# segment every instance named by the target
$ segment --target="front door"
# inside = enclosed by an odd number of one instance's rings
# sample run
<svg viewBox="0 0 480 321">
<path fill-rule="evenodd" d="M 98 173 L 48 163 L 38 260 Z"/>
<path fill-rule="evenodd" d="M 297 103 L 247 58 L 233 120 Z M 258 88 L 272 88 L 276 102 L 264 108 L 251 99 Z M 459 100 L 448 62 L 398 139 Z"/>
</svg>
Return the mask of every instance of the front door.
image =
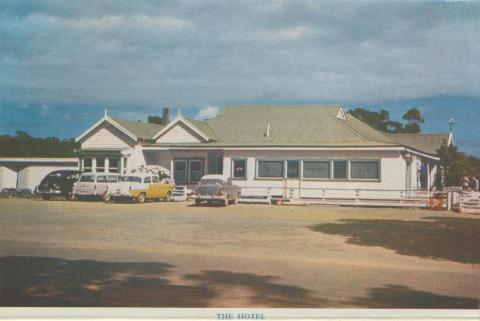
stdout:
<svg viewBox="0 0 480 321">
<path fill-rule="evenodd" d="M 175 183 L 179 185 L 186 184 L 196 184 L 200 180 L 203 175 L 203 159 L 175 159 L 173 165 L 173 171 Z"/>
<path fill-rule="evenodd" d="M 173 177 L 176 184 L 186 184 L 187 182 L 187 160 L 174 160 L 174 164 Z"/>
</svg>

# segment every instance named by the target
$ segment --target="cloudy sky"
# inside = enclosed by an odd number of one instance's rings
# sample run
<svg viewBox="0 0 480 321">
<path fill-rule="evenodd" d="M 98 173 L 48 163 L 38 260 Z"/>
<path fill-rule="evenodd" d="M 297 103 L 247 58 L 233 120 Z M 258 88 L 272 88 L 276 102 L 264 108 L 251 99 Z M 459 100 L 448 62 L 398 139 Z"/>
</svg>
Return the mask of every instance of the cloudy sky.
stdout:
<svg viewBox="0 0 480 321">
<path fill-rule="evenodd" d="M 10 133 L 20 129 L 39 135 L 73 136 L 82 132 L 87 124 L 103 113 L 106 106 L 112 114 L 133 119 L 156 113 L 164 106 L 183 110 L 188 114 L 201 118 L 210 117 L 227 104 L 272 103 L 340 103 L 350 107 L 383 108 L 400 115 L 410 103 L 425 103 L 416 107 L 433 116 L 425 125 L 426 129 L 444 132 L 449 115 L 455 115 L 459 120 L 459 135 L 468 150 L 480 156 L 480 138 L 472 124 L 480 124 L 480 68 L 480 2 L 459 2 L 275 1 L 0 1 L 0 132 Z M 45 126 L 45 121 L 52 122 L 52 117 L 59 120 L 56 126 Z M 465 108 L 461 101 L 469 101 Z"/>
</svg>

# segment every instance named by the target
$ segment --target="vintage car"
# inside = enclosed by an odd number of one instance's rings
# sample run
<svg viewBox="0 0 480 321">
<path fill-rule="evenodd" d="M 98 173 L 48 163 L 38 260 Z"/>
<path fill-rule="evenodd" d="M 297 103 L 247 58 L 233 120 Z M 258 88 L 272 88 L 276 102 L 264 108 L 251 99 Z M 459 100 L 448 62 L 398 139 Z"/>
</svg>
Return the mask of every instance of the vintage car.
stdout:
<svg viewBox="0 0 480 321">
<path fill-rule="evenodd" d="M 90 199 L 99 200 L 101 199 L 105 201 L 109 201 L 109 190 L 111 185 L 116 183 L 123 177 L 119 174 L 95 173 L 85 173 L 80 176 L 80 178 L 78 182 L 74 184 L 73 193 L 73 198 L 79 200 Z"/>
<path fill-rule="evenodd" d="M 198 205 L 205 201 L 208 203 L 218 202 L 227 207 L 230 202 L 237 204 L 240 197 L 241 191 L 240 187 L 232 184 L 232 180 L 222 175 L 204 175 L 201 179 L 196 187 L 192 191 L 192 196 L 195 200 L 195 204 Z"/>
<path fill-rule="evenodd" d="M 62 197 L 69 199 L 72 197 L 73 186 L 78 180 L 80 176 L 81 172 L 76 170 L 58 170 L 50 173 L 42 179 L 40 183 L 35 189 L 36 194 L 40 195 L 45 201 L 57 196 Z"/>
<path fill-rule="evenodd" d="M 142 173 L 136 173 L 123 176 L 121 180 L 112 186 L 109 193 L 109 198 L 112 200 L 132 200 L 143 204 L 146 200 L 159 200 L 170 201 L 173 189 L 173 185 L 169 178 L 163 178 L 162 180 L 156 175 L 149 173 L 144 174 Z"/>
</svg>

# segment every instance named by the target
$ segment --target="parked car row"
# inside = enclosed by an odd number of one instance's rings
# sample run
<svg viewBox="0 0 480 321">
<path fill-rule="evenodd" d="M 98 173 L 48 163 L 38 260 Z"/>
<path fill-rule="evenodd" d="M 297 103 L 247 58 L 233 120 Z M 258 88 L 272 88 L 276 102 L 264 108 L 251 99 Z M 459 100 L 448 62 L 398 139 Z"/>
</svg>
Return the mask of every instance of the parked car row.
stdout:
<svg viewBox="0 0 480 321">
<path fill-rule="evenodd" d="M 170 201 L 174 185 L 169 177 L 159 176 L 152 173 L 135 173 L 124 175 L 109 173 L 82 173 L 78 171 L 63 170 L 53 172 L 47 175 L 36 188 L 36 193 L 40 195 L 43 199 L 48 200 L 55 196 L 59 196 L 74 200 L 102 200 L 106 202 L 113 201 L 132 201 L 143 203 L 148 200 L 159 200 Z M 220 175 L 205 175 L 192 191 L 192 196 L 195 200 L 196 205 L 203 203 L 220 203 L 225 206 L 231 203 L 238 203 L 241 193 L 240 187 L 232 184 L 232 180 Z"/>
</svg>

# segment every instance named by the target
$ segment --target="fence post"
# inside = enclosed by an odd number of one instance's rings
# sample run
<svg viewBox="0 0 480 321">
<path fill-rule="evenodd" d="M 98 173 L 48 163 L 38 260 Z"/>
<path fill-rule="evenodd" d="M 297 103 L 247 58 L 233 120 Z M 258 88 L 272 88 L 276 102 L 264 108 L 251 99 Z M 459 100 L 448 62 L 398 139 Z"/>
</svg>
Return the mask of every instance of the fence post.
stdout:
<svg viewBox="0 0 480 321">
<path fill-rule="evenodd" d="M 447 210 L 450 211 L 451 211 L 452 201 L 452 197 L 454 196 L 450 195 L 453 193 L 450 191 L 448 191 L 447 194 Z"/>
</svg>

